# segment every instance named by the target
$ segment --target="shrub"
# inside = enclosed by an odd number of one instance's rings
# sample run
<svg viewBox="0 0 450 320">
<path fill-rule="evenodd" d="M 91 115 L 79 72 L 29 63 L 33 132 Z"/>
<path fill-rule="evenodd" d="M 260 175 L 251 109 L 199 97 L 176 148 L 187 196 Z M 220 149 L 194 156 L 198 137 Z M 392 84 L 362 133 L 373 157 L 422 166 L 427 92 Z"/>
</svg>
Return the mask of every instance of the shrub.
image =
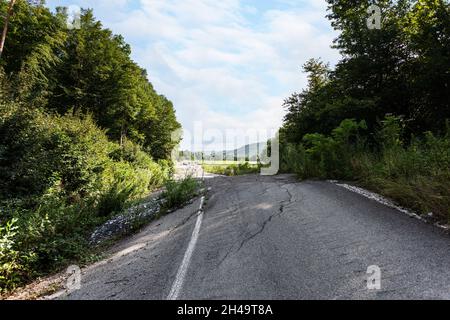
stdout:
<svg viewBox="0 0 450 320">
<path fill-rule="evenodd" d="M 361 184 L 382 194 L 392 198 L 401 204 L 423 213 L 433 212 L 441 220 L 450 222 L 450 129 L 443 137 L 436 137 L 430 132 L 424 133 L 422 137 L 412 137 L 407 144 L 402 140 L 403 128 L 402 119 L 388 115 L 381 123 L 379 128 L 375 135 L 377 146 L 371 149 L 360 136 L 359 132 L 367 127 L 364 122 L 357 123 L 353 120 L 346 120 L 328 136 L 320 134 L 311 134 L 305 135 L 301 144 L 297 145 L 282 145 L 282 170 L 296 173 L 302 178 L 325 178 L 358 180 Z"/>
<path fill-rule="evenodd" d="M 171 173 L 171 168 L 169 163 L 165 160 L 160 160 L 158 163 L 154 162 L 150 155 L 142 150 L 140 146 L 131 142 L 131 141 L 125 139 L 123 146 L 111 153 L 111 158 L 119 163 L 127 163 L 131 165 L 134 170 L 135 175 L 137 175 L 139 180 L 143 181 L 146 186 L 147 187 L 141 186 L 140 189 L 146 191 L 160 187 L 169 177 Z M 126 171 L 131 172 L 130 166 Z M 129 176 L 127 173 L 123 176 Z"/>
<path fill-rule="evenodd" d="M 286 173 L 291 172 L 296 174 L 300 177 L 306 176 L 305 172 L 307 163 L 307 157 L 305 149 L 303 144 L 287 144 L 285 145 L 281 145 L 281 171 Z"/>
<path fill-rule="evenodd" d="M 166 182 L 165 186 L 165 190 L 162 196 L 166 200 L 165 207 L 170 209 L 179 207 L 181 206 L 194 197 L 198 190 L 199 186 L 199 182 L 191 177 L 187 177 L 180 181 L 170 180 Z"/>
<path fill-rule="evenodd" d="M 19 250 L 27 253 L 34 258 L 27 263 L 30 271 L 29 278 L 41 275 L 56 270 L 69 262 L 81 257 L 86 253 L 88 249 L 86 237 L 95 224 L 100 221 L 92 212 L 92 207 L 84 203 L 68 204 L 62 199 L 54 195 L 48 195 L 40 199 L 40 204 L 36 209 L 22 212 L 19 218 L 19 228 L 20 232 L 17 245 Z"/>
<path fill-rule="evenodd" d="M 98 128 L 89 116 L 84 117 L 47 115 L 37 110 L 27 108 L 19 104 L 3 103 L 0 110 L 0 291 L 10 290 L 29 281 L 35 277 L 54 271 L 70 263 L 84 259 L 89 253 L 88 237 L 94 228 L 105 221 L 112 214 L 122 211 L 129 202 L 145 195 L 150 191 L 162 185 L 169 175 L 170 169 L 167 163 L 158 164 L 137 145 L 127 141 L 121 146 L 108 140 L 104 131 Z"/>
<path fill-rule="evenodd" d="M 8 290 L 14 289 L 17 285 L 21 283 L 23 277 L 26 275 L 27 271 L 26 266 L 24 266 L 23 260 L 27 258 L 16 249 L 16 244 L 18 232 L 17 217 L 5 223 L 5 226 L 0 226 L 0 295 Z"/>
<path fill-rule="evenodd" d="M 46 190 L 57 185 L 60 190 L 70 197 L 82 197 L 89 196 L 97 187 L 97 183 L 108 160 L 108 155 L 114 147 L 114 144 L 108 141 L 104 132 L 97 128 L 90 117 L 82 119 L 74 117 L 58 117 L 45 115 L 37 110 L 32 110 L 19 105 L 13 105 L 7 109 L 0 111 L 0 189 L 4 198 L 31 197 L 38 197 L 44 194 Z"/>
<path fill-rule="evenodd" d="M 146 194 L 149 190 L 151 175 L 151 171 L 148 169 L 135 168 L 130 162 L 119 161 L 121 162 L 112 162 L 106 167 L 102 178 L 102 185 L 100 188 L 104 191 L 100 194 L 97 208 L 98 212 L 101 216 L 107 216 L 113 213 L 119 212 L 123 210 L 127 201 L 131 199 L 135 199 Z"/>
<path fill-rule="evenodd" d="M 356 152 L 361 149 L 361 140 L 359 136 L 360 130 L 364 130 L 366 127 L 365 121 L 357 122 L 351 118 L 343 121 L 339 127 L 334 129 L 331 136 L 326 136 L 322 134 L 308 134 L 304 136 L 301 144 L 282 147 L 282 170 L 288 169 L 303 178 L 310 178 L 314 177 L 325 178 L 340 178 L 344 179 L 352 176 L 352 161 L 351 154 Z"/>
</svg>

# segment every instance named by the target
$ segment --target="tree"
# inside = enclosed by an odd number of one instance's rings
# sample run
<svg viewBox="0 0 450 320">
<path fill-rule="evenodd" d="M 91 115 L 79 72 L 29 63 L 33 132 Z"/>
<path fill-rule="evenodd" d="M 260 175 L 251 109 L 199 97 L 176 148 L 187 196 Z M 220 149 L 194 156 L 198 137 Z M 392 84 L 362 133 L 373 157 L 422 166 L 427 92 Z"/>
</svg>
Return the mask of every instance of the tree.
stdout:
<svg viewBox="0 0 450 320">
<path fill-rule="evenodd" d="M 368 0 L 364 0 L 356 2 L 347 0 L 328 0 L 330 12 L 328 16 L 333 26 L 340 33 L 333 46 L 341 51 L 342 57 L 333 71 L 319 60 L 309 60 L 304 66 L 303 70 L 308 73 L 308 87 L 300 93 L 295 93 L 285 101 L 284 106 L 287 111 L 284 121 L 282 138 L 288 142 L 299 143 L 305 134 L 318 133 L 327 135 L 345 119 L 365 120 L 370 133 L 374 131 L 379 121 L 389 114 L 403 118 L 407 124 L 404 139 L 414 133 L 421 133 L 428 130 L 438 133 L 446 129 L 446 121 L 450 116 L 450 92 L 449 88 L 450 72 L 450 5 L 444 0 L 422 0 L 418 1 L 402 0 L 380 0 L 375 3 L 381 7 L 382 21 L 382 28 L 373 30 L 367 27 L 368 7 L 375 2 Z"/>
<path fill-rule="evenodd" d="M 54 15 L 44 6 L 42 1 L 24 1 L 20 0 L 15 3 L 14 15 L 11 16 L 7 42 L 4 48 L 0 65 L 5 71 L 5 76 L 10 80 L 12 99 L 19 99 L 25 102 L 31 107 L 41 108 L 45 106 L 50 92 L 54 83 L 55 66 L 60 62 L 63 55 L 63 43 L 65 38 L 64 25 L 59 16 Z"/>
<path fill-rule="evenodd" d="M 450 4 L 443 0 L 419 0 L 403 18 L 402 23 L 404 25 L 405 41 L 410 51 L 411 58 L 406 69 L 409 80 L 410 93 L 412 97 L 410 101 L 413 112 L 412 118 L 415 119 L 414 130 L 428 130 L 434 128 L 445 129 L 445 122 L 450 116 L 450 9 Z"/>
<path fill-rule="evenodd" d="M 157 100 L 155 101 L 156 113 L 156 118 L 148 122 L 145 121 L 141 123 L 142 132 L 144 132 L 145 140 L 143 144 L 147 151 L 157 160 L 170 160 L 171 150 L 179 144 L 180 140 L 173 140 L 173 133 L 180 129 L 181 127 L 176 118 L 175 110 L 172 103 L 165 96 L 157 96 L 153 98 Z"/>
<path fill-rule="evenodd" d="M 0 43 L 0 59 L 1 57 L 3 52 L 4 46 L 6 39 L 8 28 L 10 18 L 13 13 L 14 6 L 16 2 L 16 0 L 10 0 L 6 14 L 4 20 L 5 18 L 3 29 L 1 38 Z"/>
<path fill-rule="evenodd" d="M 165 97 L 158 95 L 149 80 L 146 71 L 137 65 L 131 58 L 131 49 L 121 36 L 115 35 L 96 20 L 92 10 L 82 10 L 80 17 L 80 28 L 73 29 L 67 27 L 67 9 L 57 8 L 56 13 L 52 13 L 42 2 L 32 4 L 27 1 L 17 0 L 8 33 L 8 42 L 0 62 L 5 72 L 4 77 L 11 80 L 12 98 L 20 100 L 31 108 L 36 108 L 61 115 L 71 114 L 81 117 L 91 116 L 102 129 L 106 129 L 109 138 L 123 146 L 126 139 L 139 144 L 156 159 L 170 159 L 171 150 L 177 145 L 178 141 L 172 141 L 172 133 L 181 127 L 177 121 L 172 103 Z"/>
<path fill-rule="evenodd" d="M 131 50 L 122 37 L 113 35 L 111 31 L 103 28 L 100 22 L 96 21 L 91 10 L 83 10 L 81 16 L 81 29 L 67 30 L 68 34 L 65 46 L 66 54 L 58 69 L 57 85 L 49 101 L 49 107 L 62 114 L 70 111 L 74 114 L 92 114 L 99 125 L 108 130 L 108 135 L 122 145 L 125 138 L 130 138 L 133 142 L 141 144 L 156 159 L 170 159 L 171 151 L 179 143 L 171 139 L 172 132 L 180 128 L 176 118 L 172 103 L 164 97 L 158 95 L 147 77 L 147 72 L 130 59 Z"/>
<path fill-rule="evenodd" d="M 356 5 L 354 1 L 338 0 L 328 0 L 331 12 L 329 16 L 333 26 L 341 33 L 335 42 L 335 47 L 339 49 L 343 56 L 334 73 L 337 82 L 341 83 L 342 94 L 361 99 L 370 99 L 374 101 L 376 118 L 383 118 L 386 113 L 404 116 L 408 123 L 409 132 L 430 130 L 435 131 L 443 130 L 445 126 L 445 118 L 449 116 L 448 110 L 449 56 L 450 21 L 449 16 L 450 5 L 444 0 L 421 1 L 401 0 L 397 1 L 387 0 L 377 1 L 376 4 L 382 8 L 382 30 L 369 30 L 365 25 L 367 17 L 366 9 L 373 1 L 359 1 Z"/>
<path fill-rule="evenodd" d="M 319 59 L 311 59 L 303 65 L 303 71 L 308 74 L 308 87 L 300 93 L 294 93 L 284 101 L 284 106 L 287 112 L 284 119 L 284 126 L 290 131 L 289 140 L 293 142 L 300 141 L 303 135 L 309 131 L 305 126 L 311 123 L 311 120 L 306 120 L 314 114 L 318 107 L 314 102 L 321 92 L 323 92 L 329 80 L 329 75 L 330 71 L 328 65 L 323 62 Z"/>
</svg>

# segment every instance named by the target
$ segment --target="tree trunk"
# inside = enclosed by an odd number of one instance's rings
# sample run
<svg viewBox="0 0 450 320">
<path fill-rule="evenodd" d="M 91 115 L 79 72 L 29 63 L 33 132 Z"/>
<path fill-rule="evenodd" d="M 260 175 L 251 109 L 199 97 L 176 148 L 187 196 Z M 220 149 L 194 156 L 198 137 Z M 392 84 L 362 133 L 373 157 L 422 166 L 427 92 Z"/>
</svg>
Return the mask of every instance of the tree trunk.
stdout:
<svg viewBox="0 0 450 320">
<path fill-rule="evenodd" d="M 13 12 L 13 8 L 16 2 L 16 0 L 10 0 L 9 7 L 8 5 L 8 10 L 5 17 L 5 21 L 2 34 L 0 45 L 0 59 L 2 55 L 7 34 L 9 21 L 11 16 Z"/>
</svg>

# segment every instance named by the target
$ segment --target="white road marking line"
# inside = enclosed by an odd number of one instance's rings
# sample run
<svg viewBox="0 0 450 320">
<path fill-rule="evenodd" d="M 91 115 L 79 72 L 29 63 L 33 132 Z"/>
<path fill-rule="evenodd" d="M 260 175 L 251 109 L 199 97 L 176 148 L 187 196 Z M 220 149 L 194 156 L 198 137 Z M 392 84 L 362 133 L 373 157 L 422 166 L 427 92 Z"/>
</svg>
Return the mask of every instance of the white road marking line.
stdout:
<svg viewBox="0 0 450 320">
<path fill-rule="evenodd" d="M 170 292 L 166 300 L 177 300 L 182 288 L 194 250 L 198 239 L 202 221 L 203 217 L 203 206 L 205 198 L 204 195 L 201 199 L 200 207 L 198 213 L 196 224 L 192 234 L 191 239 L 185 254 L 182 262 L 178 270 L 175 280 L 173 284 Z"/>
<path fill-rule="evenodd" d="M 329 181 L 333 183 L 334 183 L 338 186 L 342 187 L 348 190 L 363 196 L 369 199 L 374 200 L 384 205 L 397 210 L 408 215 L 409 216 L 420 220 L 425 221 L 424 219 L 417 214 L 411 211 L 397 205 L 388 199 L 380 195 L 362 188 L 343 183 L 333 182 L 335 181 Z"/>
<path fill-rule="evenodd" d="M 389 207 L 397 210 L 411 217 L 419 220 L 424 222 L 428 222 L 418 214 L 412 211 L 397 205 L 392 201 L 387 198 L 375 193 L 362 188 L 343 183 L 339 183 L 339 181 L 333 180 L 329 180 L 329 182 L 365 197 L 369 199 L 374 200 L 380 203 Z M 439 228 L 445 231 L 450 231 L 450 225 L 443 225 L 438 222 L 434 223 L 434 225 Z"/>
</svg>

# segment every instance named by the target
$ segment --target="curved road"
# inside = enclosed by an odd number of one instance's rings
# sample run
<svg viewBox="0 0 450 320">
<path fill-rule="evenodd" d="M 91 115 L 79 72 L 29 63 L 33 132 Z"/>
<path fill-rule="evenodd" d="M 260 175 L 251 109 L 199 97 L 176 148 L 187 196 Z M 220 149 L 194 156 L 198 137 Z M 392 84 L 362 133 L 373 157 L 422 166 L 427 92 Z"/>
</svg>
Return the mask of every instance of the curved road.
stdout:
<svg viewBox="0 0 450 320">
<path fill-rule="evenodd" d="M 210 189 L 199 226 L 198 208 L 200 200 L 185 208 L 154 222 L 139 234 L 116 245 L 111 251 L 112 257 L 83 271 L 81 290 L 59 297 L 63 299 L 167 299 L 175 282 L 180 286 L 175 298 L 182 299 L 413 299 L 450 299 L 450 237 L 433 227 L 374 201 L 328 182 L 299 182 L 289 175 L 266 177 L 256 175 L 230 178 L 218 177 L 206 180 Z M 381 290 L 367 290 L 367 267 L 377 265 L 381 271 Z M 197 241 L 191 241 L 196 225 L 199 232 Z M 180 265 L 185 269 L 180 276 Z M 192 254 L 186 255 L 189 246 Z"/>
</svg>

